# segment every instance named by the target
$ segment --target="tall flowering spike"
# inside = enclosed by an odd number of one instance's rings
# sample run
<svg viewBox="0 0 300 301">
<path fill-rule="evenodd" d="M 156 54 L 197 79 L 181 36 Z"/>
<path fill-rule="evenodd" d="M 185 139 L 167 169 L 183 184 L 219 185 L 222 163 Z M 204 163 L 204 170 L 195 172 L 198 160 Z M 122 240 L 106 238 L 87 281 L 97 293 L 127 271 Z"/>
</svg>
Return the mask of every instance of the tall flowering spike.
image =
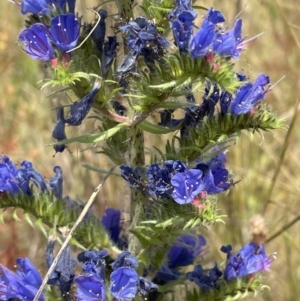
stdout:
<svg viewBox="0 0 300 301">
<path fill-rule="evenodd" d="M 80 29 L 80 24 L 78 20 L 74 14 L 67 13 L 69 14 L 59 15 L 55 17 L 51 20 L 51 26 L 49 30 L 51 38 L 54 43 L 60 50 L 64 52 L 68 51 L 72 49 L 76 46 L 79 37 Z"/>
<path fill-rule="evenodd" d="M 70 108 L 69 117 L 65 119 L 65 123 L 69 123 L 68 124 L 73 126 L 77 126 L 81 125 L 82 122 L 89 112 L 92 106 L 94 99 L 94 98 L 99 90 L 101 85 L 100 81 L 96 80 L 93 87 L 90 92 L 86 95 L 80 100 L 73 103 Z"/>
<path fill-rule="evenodd" d="M 33 168 L 33 164 L 30 162 L 26 160 L 21 163 L 21 167 L 33 181 L 41 190 L 43 192 L 47 190 L 47 185 L 45 181 L 43 176 L 36 170 Z"/>
<path fill-rule="evenodd" d="M 187 52 L 189 44 L 193 31 L 194 21 L 198 14 L 192 9 L 190 0 L 176 0 L 176 7 L 172 10 L 171 10 L 169 14 L 170 26 L 173 31 L 174 40 L 177 46 L 181 52 Z"/>
<path fill-rule="evenodd" d="M 193 264 L 195 258 L 201 253 L 202 249 L 206 244 L 206 239 L 201 235 L 196 236 L 184 236 L 180 237 L 176 240 L 176 244 L 171 247 L 168 252 L 168 264 L 169 268 L 173 269 L 181 266 L 185 266 Z"/>
<path fill-rule="evenodd" d="M 55 166 L 53 170 L 55 174 L 49 181 L 49 185 L 50 187 L 53 191 L 54 196 L 59 200 L 62 200 L 63 192 L 63 174 L 62 170 L 60 166 Z"/>
<path fill-rule="evenodd" d="M 202 176 L 203 174 L 201 170 L 191 169 L 181 173 L 178 173 L 172 177 L 171 182 L 174 188 L 172 195 L 173 199 L 179 204 L 186 204 L 191 203 L 194 199 L 200 192 L 204 190 L 205 186 L 202 180 Z"/>
<path fill-rule="evenodd" d="M 106 32 L 106 28 L 105 19 L 107 18 L 108 14 L 108 13 L 106 10 L 102 9 L 100 9 L 98 13 L 99 13 L 100 17 L 100 21 L 97 26 L 92 33 L 92 35 L 91 36 L 95 44 L 97 49 L 101 52 L 102 52 L 102 49 L 104 42 Z"/>
<path fill-rule="evenodd" d="M 113 241 L 113 242 L 117 244 L 118 242 L 121 230 L 120 225 L 121 216 L 121 212 L 112 208 L 109 208 L 105 210 L 105 215 L 103 215 L 102 219 L 102 223 L 110 235 L 110 236 Z"/>
<path fill-rule="evenodd" d="M 203 56 L 204 56 L 211 50 L 212 46 L 215 36 L 215 28 L 216 24 L 220 23 L 225 21 L 223 14 L 219 11 L 215 11 L 212 7 L 207 13 L 203 22 L 200 28 L 195 34 L 192 38 L 190 42 L 190 52 L 192 56 L 192 57 L 197 58 Z"/>
<path fill-rule="evenodd" d="M 257 78 L 253 84 L 248 82 L 240 87 L 237 91 L 235 96 L 232 101 L 230 108 L 231 113 L 234 115 L 246 114 L 253 108 L 255 104 L 263 99 L 265 94 L 269 90 L 265 90 L 265 86 L 270 83 L 270 78 L 263 74 L 259 74 Z"/>
<path fill-rule="evenodd" d="M 67 137 L 65 131 L 65 126 L 64 109 L 65 108 L 61 107 L 57 109 L 57 121 L 54 127 L 52 134 L 52 138 L 56 141 L 62 141 L 67 139 Z M 56 152 L 62 152 L 65 150 L 66 146 L 65 144 L 61 144 L 57 145 L 54 145 L 53 147 Z"/>
<path fill-rule="evenodd" d="M 8 156 L 0 156 L 0 192 L 6 192 L 15 194 L 19 192 L 19 191 L 18 183 L 15 178 L 17 175 L 17 169 L 13 162 L 12 162 Z"/>
<path fill-rule="evenodd" d="M 50 1 L 48 0 L 23 0 L 21 4 L 21 12 L 22 14 L 33 13 L 33 14 L 46 13 L 48 12 L 48 6 Z"/>
<path fill-rule="evenodd" d="M 112 272 L 111 277 L 110 275 L 111 280 L 111 284 L 110 289 L 112 296 L 116 298 L 118 300 L 123 301 L 132 300 L 135 296 L 137 292 L 139 280 L 139 277 L 135 270 L 131 268 L 121 267 Z"/>
<path fill-rule="evenodd" d="M 106 299 L 106 295 L 105 286 L 102 280 L 98 279 L 95 275 L 80 275 L 75 278 L 74 281 L 75 282 L 77 286 L 76 297 L 78 301 L 84 301 L 88 300 L 95 301 L 105 301 Z"/>
<path fill-rule="evenodd" d="M 47 28 L 41 23 L 36 23 L 29 28 L 22 31 L 19 36 L 19 40 L 23 45 L 23 50 L 28 54 L 34 59 L 38 59 L 44 61 L 48 61 L 52 59 L 54 55 L 54 51 L 52 47 L 51 42 L 48 36 Z"/>
</svg>

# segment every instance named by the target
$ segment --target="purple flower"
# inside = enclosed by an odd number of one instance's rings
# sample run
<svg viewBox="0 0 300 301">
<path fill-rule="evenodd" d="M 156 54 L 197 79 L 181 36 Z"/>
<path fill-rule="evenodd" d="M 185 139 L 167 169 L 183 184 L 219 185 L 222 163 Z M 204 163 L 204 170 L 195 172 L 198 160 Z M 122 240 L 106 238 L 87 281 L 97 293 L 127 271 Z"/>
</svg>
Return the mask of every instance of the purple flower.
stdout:
<svg viewBox="0 0 300 301">
<path fill-rule="evenodd" d="M 126 164 L 122 164 L 119 168 L 120 168 L 121 175 L 123 179 L 125 179 L 128 183 L 130 187 L 141 190 L 142 188 L 143 190 L 144 186 L 141 180 L 142 175 L 142 171 L 140 167 L 137 167 L 134 169 L 130 166 Z"/>
<path fill-rule="evenodd" d="M 84 118 L 86 117 L 90 110 L 92 106 L 94 99 L 94 98 L 99 90 L 101 85 L 99 81 L 95 81 L 94 85 L 90 92 L 86 95 L 80 100 L 73 103 L 70 108 L 69 117 L 65 119 L 65 123 L 67 123 L 73 126 L 77 126 L 81 125 Z"/>
<path fill-rule="evenodd" d="M 225 21 L 223 14 L 219 11 L 214 11 L 213 8 L 210 8 L 206 15 L 204 20 L 200 28 L 195 34 L 192 38 L 190 42 L 190 52 L 192 56 L 192 57 L 197 58 L 205 55 L 211 50 L 212 46 L 215 36 L 215 28 L 216 24 L 220 23 Z"/>
<path fill-rule="evenodd" d="M 80 29 L 80 24 L 78 20 L 74 14 L 67 13 L 69 14 L 59 15 L 55 17 L 51 20 L 51 26 L 49 30 L 52 40 L 57 47 L 64 52 L 66 52 L 72 49 L 76 46 L 79 37 Z"/>
<path fill-rule="evenodd" d="M 102 280 L 99 279 L 93 275 L 80 275 L 74 279 L 74 281 L 77 285 L 77 291 L 76 296 L 79 301 L 84 301 L 88 300 L 93 301 L 103 301 L 106 299 L 106 295 L 105 286 Z"/>
<path fill-rule="evenodd" d="M 13 162 L 11 161 L 9 157 L 5 156 L 0 156 L 0 192 L 8 192 L 14 194 L 18 193 L 19 191 L 18 183 L 15 178 L 17 175 L 17 169 Z"/>
<path fill-rule="evenodd" d="M 67 0 L 69 11 L 70 13 L 74 14 L 75 12 L 75 8 L 76 0 Z"/>
<path fill-rule="evenodd" d="M 115 58 L 117 57 L 117 46 L 120 44 L 117 42 L 117 38 L 114 36 L 108 36 L 107 39 L 109 40 L 104 43 L 103 53 L 102 51 L 101 71 L 102 77 L 106 78 L 111 67 Z"/>
<path fill-rule="evenodd" d="M 215 266 L 207 272 L 203 270 L 202 266 L 200 265 L 195 266 L 195 268 L 193 272 L 188 272 L 186 275 L 188 279 L 196 284 L 201 288 L 203 292 L 207 292 L 211 289 L 220 287 L 219 286 L 219 282 L 218 281 L 221 276 L 222 276 L 222 273 L 218 268 L 216 263 Z"/>
<path fill-rule="evenodd" d="M 239 45 L 242 41 L 241 30 L 242 32 L 242 19 L 238 19 L 235 24 L 234 28 L 224 33 L 221 32 L 217 33 L 216 38 L 214 41 L 213 46 L 213 51 L 220 55 L 230 56 L 234 58 L 234 59 L 238 59 L 243 48 Z"/>
<path fill-rule="evenodd" d="M 97 49 L 101 52 L 102 52 L 102 49 L 104 42 L 106 31 L 106 26 L 105 19 L 107 18 L 108 14 L 108 13 L 106 10 L 102 9 L 100 9 L 98 13 L 99 13 L 101 19 L 97 26 L 92 33 L 91 37 L 95 44 Z"/>
<path fill-rule="evenodd" d="M 17 263 L 21 269 L 15 273 L 14 273 L 2 265 L 0 265 L 0 300 L 9 300 L 14 298 L 22 300 L 32 300 L 36 294 L 40 284 L 42 280 L 37 270 L 27 258 L 21 259 L 17 259 Z M 41 295 L 38 301 L 44 301 L 43 295 Z"/>
<path fill-rule="evenodd" d="M 230 252 L 232 249 L 230 245 L 221 247 L 221 251 L 227 254 L 227 260 L 224 275 L 225 280 L 229 281 L 236 278 L 240 278 L 266 270 L 269 270 L 271 262 L 273 261 L 273 257 L 268 257 L 263 246 L 255 243 L 250 243 L 245 246 L 241 248 L 239 253 L 235 254 Z"/>
<path fill-rule="evenodd" d="M 190 39 L 193 32 L 194 21 L 198 14 L 192 9 L 190 0 L 176 0 L 176 7 L 172 10 L 171 10 L 169 14 L 170 26 L 173 31 L 173 35 L 177 46 L 181 52 L 187 52 L 189 44 Z"/>
<path fill-rule="evenodd" d="M 176 240 L 176 244 L 171 247 L 168 252 L 168 265 L 170 269 L 173 269 L 182 266 L 186 266 L 194 263 L 194 259 L 202 252 L 202 247 L 206 245 L 206 240 L 201 234 L 196 236 L 184 236 L 180 237 Z"/>
<path fill-rule="evenodd" d="M 34 59 L 39 59 L 43 61 L 48 61 L 52 59 L 54 55 L 54 51 L 52 47 L 51 42 L 48 36 L 47 29 L 44 25 L 40 23 L 36 23 L 29 28 L 22 31 L 19 36 L 19 40 L 23 45 L 23 50 L 28 54 Z"/>
<path fill-rule="evenodd" d="M 174 188 L 172 195 L 173 199 L 179 204 L 186 204 L 191 203 L 194 199 L 200 192 L 204 190 L 205 185 L 202 179 L 203 174 L 201 170 L 195 169 L 191 169 L 184 172 L 178 173 L 172 177 L 171 182 Z"/>
<path fill-rule="evenodd" d="M 111 284 L 110 289 L 112 296 L 121 301 L 125 301 L 133 299 L 136 295 L 139 281 L 139 279 L 138 275 L 135 270 L 131 268 L 121 267 L 112 272 L 111 277 L 110 275 L 111 280 Z"/>
<path fill-rule="evenodd" d="M 103 215 L 102 219 L 102 223 L 107 231 L 110 235 L 111 239 L 117 244 L 119 239 L 119 236 L 121 231 L 120 224 L 121 216 L 121 212 L 112 208 L 109 208 L 105 210 L 105 215 Z"/>
<path fill-rule="evenodd" d="M 253 84 L 249 82 L 243 85 L 238 89 L 234 98 L 232 101 L 230 108 L 231 113 L 234 115 L 246 114 L 253 108 L 255 104 L 263 99 L 265 94 L 269 90 L 265 90 L 265 86 L 270 83 L 270 78 L 263 74 L 259 74 L 257 78 Z"/>
<path fill-rule="evenodd" d="M 21 6 L 21 12 L 22 14 L 33 13 L 33 14 L 46 13 L 48 12 L 49 0 L 23 0 Z"/>
</svg>

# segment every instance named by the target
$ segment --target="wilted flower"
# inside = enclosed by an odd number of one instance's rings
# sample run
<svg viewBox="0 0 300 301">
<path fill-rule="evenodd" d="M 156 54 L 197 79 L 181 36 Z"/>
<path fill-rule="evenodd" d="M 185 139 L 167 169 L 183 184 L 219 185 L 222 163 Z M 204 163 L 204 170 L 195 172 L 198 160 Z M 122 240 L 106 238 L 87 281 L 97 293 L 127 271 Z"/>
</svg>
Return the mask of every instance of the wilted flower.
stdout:
<svg viewBox="0 0 300 301">
<path fill-rule="evenodd" d="M 107 18 L 108 14 L 107 10 L 101 9 L 98 12 L 100 16 L 100 20 L 97 26 L 93 31 L 91 36 L 95 44 L 97 49 L 101 52 L 102 52 L 102 49 L 104 42 L 106 32 L 106 28 L 105 19 Z"/>
<path fill-rule="evenodd" d="M 61 51 L 66 52 L 72 49 L 76 46 L 79 37 L 80 29 L 80 24 L 78 20 L 74 14 L 68 13 L 69 14 L 59 15 L 55 17 L 51 20 L 51 26 L 49 30 L 50 35 L 53 42 Z"/>
<path fill-rule="evenodd" d="M 138 263 L 137 258 L 128 251 L 123 251 L 122 253 L 118 254 L 117 260 L 111 264 L 113 270 L 115 270 L 121 267 L 128 267 L 134 269 L 138 267 Z"/>
<path fill-rule="evenodd" d="M 119 239 L 119 236 L 121 231 L 120 224 L 121 216 L 121 212 L 112 208 L 109 208 L 105 210 L 105 213 L 102 218 L 102 223 L 110 235 L 111 239 L 117 244 Z"/>
<path fill-rule="evenodd" d="M 75 102 L 71 105 L 69 114 L 70 116 L 65 119 L 65 123 L 67 123 L 73 126 L 77 126 L 81 125 L 82 122 L 89 112 L 92 106 L 94 99 L 94 98 L 99 90 L 101 85 L 100 81 L 96 80 L 93 87 L 90 92 L 86 95 L 80 100 Z"/>
<path fill-rule="evenodd" d="M 209 291 L 210 289 L 217 288 L 219 287 L 219 283 L 218 281 L 221 276 L 222 276 L 222 273 L 218 268 L 216 263 L 215 266 L 209 270 L 207 275 L 207 272 L 203 270 L 202 266 L 200 265 L 195 266 L 194 271 L 192 272 L 188 272 L 186 275 L 188 279 L 196 284 L 205 292 Z"/>
<path fill-rule="evenodd" d="M 144 187 L 144 186 L 141 181 L 142 173 L 142 171 L 140 167 L 137 167 L 134 169 L 128 165 L 127 164 L 123 164 L 119 167 L 120 169 L 121 175 L 128 183 L 130 187 L 137 189 L 143 189 Z"/>
<path fill-rule="evenodd" d="M 115 36 L 109 36 L 108 39 L 109 40 L 105 42 L 102 54 L 102 58 L 101 71 L 102 77 L 106 78 L 115 58 L 116 58 L 117 54 L 117 48 L 119 44 Z"/>
<path fill-rule="evenodd" d="M 131 268 L 121 267 L 115 270 L 114 270 L 110 276 L 111 280 L 111 284 L 110 289 L 112 296 L 116 298 L 117 300 L 124 301 L 130 300 L 134 298 L 137 292 L 139 280 L 139 277 L 135 270 Z"/>
<path fill-rule="evenodd" d="M 23 50 L 31 56 L 32 58 L 37 59 L 44 61 L 48 61 L 52 59 L 54 55 L 54 51 L 48 34 L 47 29 L 44 25 L 40 23 L 36 23 L 29 28 L 22 31 L 19 36 L 19 40 L 23 45 Z"/>
<path fill-rule="evenodd" d="M 53 170 L 55 174 L 49 181 L 49 185 L 50 187 L 53 191 L 54 196 L 59 200 L 62 200 L 63 192 L 63 174 L 62 170 L 60 166 L 55 166 Z"/>
<path fill-rule="evenodd" d="M 59 142 L 60 141 L 66 140 L 67 138 L 65 131 L 65 126 L 64 109 L 63 107 L 59 107 L 58 109 L 57 107 L 57 121 L 54 128 L 52 133 L 52 137 L 54 140 Z M 65 144 L 61 144 L 57 145 L 54 145 L 53 147 L 56 152 L 62 152 L 65 150 L 66 146 Z"/>
</svg>

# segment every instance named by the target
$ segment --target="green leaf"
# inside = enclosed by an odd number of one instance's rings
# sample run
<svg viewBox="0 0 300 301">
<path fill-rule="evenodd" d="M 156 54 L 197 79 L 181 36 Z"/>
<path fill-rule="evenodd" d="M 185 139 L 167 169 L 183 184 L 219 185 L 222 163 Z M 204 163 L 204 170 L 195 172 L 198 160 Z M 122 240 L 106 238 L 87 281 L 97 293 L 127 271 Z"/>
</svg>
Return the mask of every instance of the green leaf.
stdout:
<svg viewBox="0 0 300 301">
<path fill-rule="evenodd" d="M 74 142 L 87 143 L 94 143 L 107 140 L 109 138 L 115 134 L 123 128 L 124 128 L 128 125 L 127 124 L 121 123 L 108 130 L 101 133 L 81 136 L 76 137 L 64 140 L 51 144 L 47 145 L 50 146 L 57 145 L 66 144 Z"/>
<path fill-rule="evenodd" d="M 155 134 L 167 134 L 173 132 L 177 130 L 181 127 L 181 123 L 179 123 L 176 127 L 172 128 L 169 128 L 163 127 L 159 125 L 154 124 L 146 120 L 145 119 L 142 123 L 138 124 L 138 126 L 141 130 L 149 132 Z"/>
</svg>

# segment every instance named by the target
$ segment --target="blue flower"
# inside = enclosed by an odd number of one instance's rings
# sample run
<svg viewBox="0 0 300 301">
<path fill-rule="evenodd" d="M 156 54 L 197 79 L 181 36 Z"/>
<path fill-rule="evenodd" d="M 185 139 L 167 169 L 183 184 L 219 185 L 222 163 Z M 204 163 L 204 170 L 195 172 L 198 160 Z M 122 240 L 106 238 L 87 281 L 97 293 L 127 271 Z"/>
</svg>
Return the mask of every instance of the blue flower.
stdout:
<svg viewBox="0 0 300 301">
<path fill-rule="evenodd" d="M 212 46 L 215 36 L 215 28 L 216 24 L 220 23 L 225 21 L 223 14 L 219 11 L 216 11 L 212 9 L 214 8 L 210 8 L 206 15 L 204 20 L 200 28 L 195 34 L 192 38 L 190 42 L 190 52 L 192 57 L 197 58 L 203 56 L 204 56 L 211 50 Z"/>
<path fill-rule="evenodd" d="M 109 234 L 114 243 L 118 243 L 121 230 L 120 225 L 121 216 L 121 212 L 112 208 L 109 208 L 105 210 L 105 215 L 103 215 L 102 219 L 102 223 Z"/>
<path fill-rule="evenodd" d="M 273 260 L 273 257 L 268 257 L 263 246 L 255 243 L 250 243 L 241 248 L 239 253 L 235 254 L 230 252 L 232 249 L 230 245 L 221 247 L 221 251 L 227 254 L 227 260 L 224 275 L 225 280 L 229 281 L 236 278 L 240 278 L 266 270 L 269 270 L 270 265 Z"/>
<path fill-rule="evenodd" d="M 171 10 L 168 17 L 169 17 L 171 29 L 173 30 L 173 35 L 177 46 L 181 52 L 187 52 L 189 44 L 190 39 L 193 32 L 194 21 L 198 14 L 192 9 L 190 0 L 176 0 L 176 5 L 175 9 Z"/>
<path fill-rule="evenodd" d="M 73 126 L 77 126 L 81 125 L 84 118 L 86 117 L 90 110 L 92 106 L 94 99 L 94 98 L 99 90 L 101 85 L 99 81 L 97 81 L 99 80 L 95 81 L 94 85 L 90 92 L 86 95 L 80 100 L 75 102 L 71 105 L 69 114 L 70 116 L 65 119 L 65 123 L 67 123 Z"/>
<path fill-rule="evenodd" d="M 202 249 L 206 244 L 206 240 L 202 235 L 192 236 L 186 236 L 188 235 L 179 237 L 176 241 L 176 244 L 171 247 L 168 252 L 168 265 L 170 269 L 177 268 L 181 266 L 186 266 L 192 264 L 197 256 L 201 253 Z"/>
<path fill-rule="evenodd" d="M 0 192 L 8 192 L 14 194 L 18 193 L 19 191 L 19 187 L 17 182 L 15 178 L 17 175 L 17 169 L 13 162 L 11 161 L 9 157 L 5 156 L 0 156 Z"/>
<path fill-rule="evenodd" d="M 59 15 L 55 17 L 51 20 L 51 26 L 49 30 L 51 38 L 54 43 L 61 51 L 66 52 L 72 49 L 76 46 L 79 37 L 80 29 L 80 24 L 78 20 L 74 14 L 67 13 L 69 14 Z"/>
<path fill-rule="evenodd" d="M 106 295 L 105 286 L 102 280 L 99 279 L 93 275 L 80 275 L 75 278 L 74 281 L 77 285 L 77 287 L 76 298 L 80 301 L 84 301 L 88 300 L 93 301 L 103 301 L 106 299 Z"/>
<path fill-rule="evenodd" d="M 135 256 L 133 255 L 128 251 L 123 251 L 122 253 L 118 254 L 117 260 L 111 264 L 113 270 L 115 270 L 121 267 L 128 267 L 134 269 L 138 267 L 138 262 Z"/>
<path fill-rule="evenodd" d="M 253 84 L 248 82 L 240 87 L 237 91 L 235 96 L 231 104 L 230 108 L 230 112 L 234 115 L 246 114 L 253 108 L 255 104 L 263 99 L 265 94 L 269 90 L 265 90 L 265 86 L 270 83 L 270 78 L 263 74 L 259 74 L 257 78 Z"/>
<path fill-rule="evenodd" d="M 191 203 L 194 199 L 200 192 L 204 190 L 205 185 L 202 179 L 203 174 L 201 170 L 195 169 L 191 169 L 184 172 L 178 173 L 172 177 L 171 182 L 174 188 L 172 195 L 173 199 L 179 204 L 186 204 Z"/>
<path fill-rule="evenodd" d="M 49 0 L 23 0 L 21 4 L 21 13 L 24 14 L 31 13 L 35 14 L 44 13 L 48 13 Z"/>
<path fill-rule="evenodd" d="M 49 181 L 49 185 L 50 187 L 53 191 L 54 196 L 59 200 L 62 200 L 63 190 L 63 173 L 61 167 L 57 166 L 55 166 L 53 170 L 55 174 Z"/>
<path fill-rule="evenodd" d="M 36 23 L 29 28 L 22 31 L 19 36 L 19 40 L 23 45 L 23 50 L 28 54 L 34 59 L 38 59 L 44 61 L 48 61 L 52 59 L 54 55 L 54 51 L 50 40 L 48 36 L 47 28 L 41 23 Z"/>
<path fill-rule="evenodd" d="M 139 277 L 139 290 L 142 295 L 147 295 L 151 290 L 158 289 L 158 286 L 152 282 L 145 278 L 141 277 Z"/>
<path fill-rule="evenodd" d="M 57 121 L 53 130 L 52 134 L 52 138 L 56 141 L 62 141 L 67 139 L 67 137 L 65 131 L 65 126 L 64 109 L 63 107 L 59 107 L 58 109 L 57 107 Z M 58 144 L 60 145 L 55 145 L 53 146 L 55 151 L 58 152 L 63 152 L 66 147 L 66 145 L 64 144 Z"/>
<path fill-rule="evenodd" d="M 216 263 L 215 266 L 207 272 L 204 271 L 201 265 L 196 265 L 193 272 L 188 272 L 186 275 L 188 279 L 196 284 L 201 288 L 203 292 L 206 292 L 214 288 L 218 288 L 219 287 L 219 283 L 218 281 L 221 276 L 222 276 L 222 273 L 218 268 Z"/>
<path fill-rule="evenodd" d="M 67 0 L 69 11 L 70 13 L 74 14 L 75 12 L 75 8 L 76 0 Z"/>
<path fill-rule="evenodd" d="M 233 29 L 224 33 L 220 32 L 217 33 L 216 38 L 213 44 L 213 51 L 220 55 L 223 55 L 233 57 L 234 59 L 238 59 L 243 48 L 240 47 L 240 43 L 242 42 L 242 38 L 241 34 L 242 28 L 242 19 L 238 19 L 235 24 Z"/>
<path fill-rule="evenodd" d="M 0 265 L 0 284 L 1 282 L 0 291 L 0 300 L 10 300 L 15 298 L 22 300 L 32 300 L 36 294 L 39 287 L 42 281 L 42 279 L 37 270 L 30 261 L 26 258 L 22 259 L 20 258 L 16 260 L 20 270 L 15 273 L 6 268 L 2 265 Z M 42 294 L 38 300 L 40 301 L 44 301 L 44 298 Z"/>
<path fill-rule="evenodd" d="M 178 160 L 176 161 L 168 160 L 163 163 L 163 165 L 159 165 L 158 163 L 154 163 L 148 166 L 146 172 L 146 176 L 148 179 L 148 192 L 152 195 L 159 197 L 170 197 L 173 191 L 173 187 L 171 183 L 171 179 L 174 174 L 185 171 L 186 167 L 184 163 Z"/>
<path fill-rule="evenodd" d="M 111 284 L 110 289 L 112 296 L 121 301 L 125 301 L 133 299 L 136 295 L 139 281 L 139 277 L 135 270 L 131 268 L 121 267 L 112 272 L 110 277 L 111 279 Z"/>
</svg>

